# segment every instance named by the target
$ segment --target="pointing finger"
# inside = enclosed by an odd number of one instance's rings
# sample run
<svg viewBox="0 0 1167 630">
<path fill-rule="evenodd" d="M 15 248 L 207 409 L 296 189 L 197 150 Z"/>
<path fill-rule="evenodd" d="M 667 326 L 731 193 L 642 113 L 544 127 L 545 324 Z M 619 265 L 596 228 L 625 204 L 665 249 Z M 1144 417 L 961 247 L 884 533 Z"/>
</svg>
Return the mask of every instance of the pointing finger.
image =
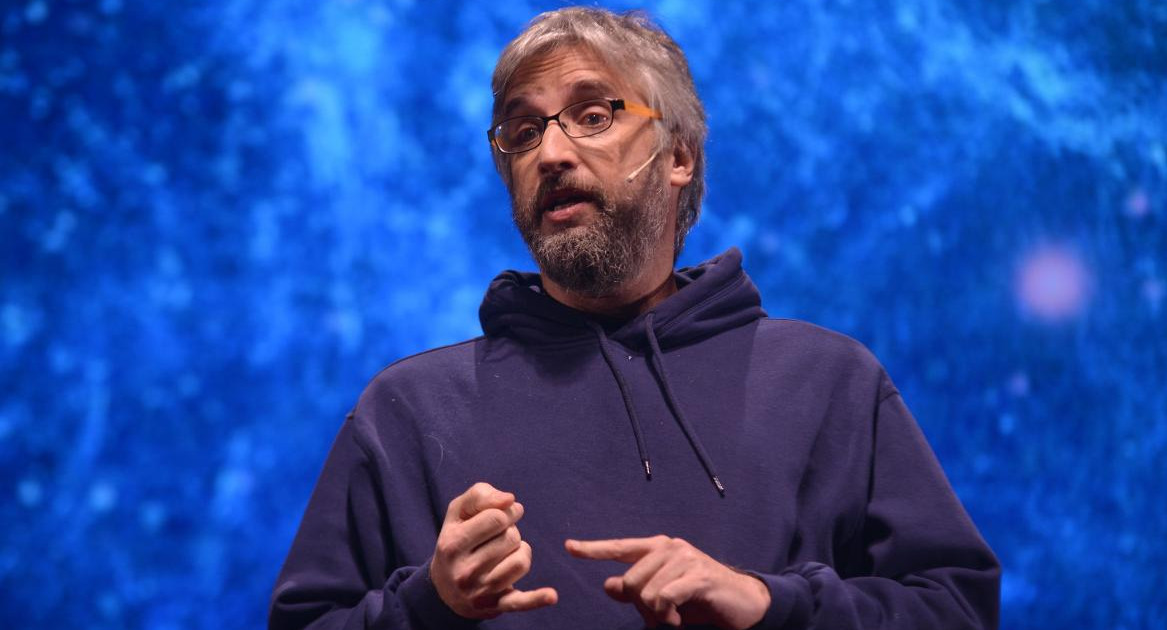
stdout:
<svg viewBox="0 0 1167 630">
<path fill-rule="evenodd" d="M 628 563 L 636 562 L 654 549 L 667 543 L 669 539 L 663 535 L 649 538 L 636 538 L 584 541 L 573 540 L 569 539 L 565 543 L 565 547 L 570 554 L 578 558 L 604 560 L 612 560 Z"/>
</svg>

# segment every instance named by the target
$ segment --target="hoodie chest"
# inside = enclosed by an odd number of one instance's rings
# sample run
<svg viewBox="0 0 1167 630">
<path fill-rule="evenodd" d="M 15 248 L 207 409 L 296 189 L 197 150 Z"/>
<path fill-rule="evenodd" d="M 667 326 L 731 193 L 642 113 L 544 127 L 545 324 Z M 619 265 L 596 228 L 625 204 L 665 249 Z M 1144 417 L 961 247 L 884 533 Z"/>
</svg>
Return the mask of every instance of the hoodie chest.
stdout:
<svg viewBox="0 0 1167 630">
<path fill-rule="evenodd" d="M 526 527 L 560 543 L 563 537 L 596 538 L 666 535 L 682 537 L 730 562 L 757 562 L 758 549 L 772 550 L 774 563 L 781 563 L 796 521 L 797 474 L 786 470 L 775 451 L 778 435 L 760 434 L 756 427 L 773 427 L 765 418 L 753 417 L 745 400 L 745 366 L 720 362 L 710 373 L 674 368 L 662 376 L 647 357 L 615 345 L 611 364 L 595 352 L 531 357 L 508 361 L 506 371 L 493 369 L 489 362 L 480 363 L 472 400 L 450 427 L 443 470 L 433 472 L 451 495 L 472 481 L 484 480 L 514 493 L 527 508 Z M 715 356 L 669 356 L 674 361 L 712 361 Z M 714 485 L 711 476 L 715 473 L 725 488 L 724 496 Z"/>
</svg>

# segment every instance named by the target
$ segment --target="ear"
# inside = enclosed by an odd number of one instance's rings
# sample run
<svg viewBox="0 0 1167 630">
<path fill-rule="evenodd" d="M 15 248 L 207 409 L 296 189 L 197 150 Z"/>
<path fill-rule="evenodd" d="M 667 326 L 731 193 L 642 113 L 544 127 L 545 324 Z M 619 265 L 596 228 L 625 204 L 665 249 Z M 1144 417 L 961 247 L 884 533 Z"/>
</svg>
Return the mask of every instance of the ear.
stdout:
<svg viewBox="0 0 1167 630">
<path fill-rule="evenodd" d="M 673 163 L 669 175 L 669 181 L 671 186 L 678 188 L 688 185 L 692 181 L 694 166 L 694 160 L 692 154 L 686 145 L 680 142 L 675 142 L 673 150 Z"/>
</svg>

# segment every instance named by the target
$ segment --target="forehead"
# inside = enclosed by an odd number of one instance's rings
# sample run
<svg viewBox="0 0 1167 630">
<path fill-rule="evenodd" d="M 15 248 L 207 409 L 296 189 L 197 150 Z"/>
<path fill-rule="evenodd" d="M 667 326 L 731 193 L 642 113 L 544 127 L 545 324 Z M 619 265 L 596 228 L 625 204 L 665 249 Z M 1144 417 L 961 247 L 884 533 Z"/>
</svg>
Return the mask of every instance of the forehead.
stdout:
<svg viewBox="0 0 1167 630">
<path fill-rule="evenodd" d="M 544 110 L 553 111 L 579 100 L 598 97 L 621 98 L 643 101 L 643 96 L 631 87 L 634 83 L 625 71 L 616 70 L 601 57 L 585 46 L 568 46 L 558 48 L 536 55 L 522 63 L 515 72 L 508 83 L 501 110 L 502 116 L 534 110 Z"/>
</svg>

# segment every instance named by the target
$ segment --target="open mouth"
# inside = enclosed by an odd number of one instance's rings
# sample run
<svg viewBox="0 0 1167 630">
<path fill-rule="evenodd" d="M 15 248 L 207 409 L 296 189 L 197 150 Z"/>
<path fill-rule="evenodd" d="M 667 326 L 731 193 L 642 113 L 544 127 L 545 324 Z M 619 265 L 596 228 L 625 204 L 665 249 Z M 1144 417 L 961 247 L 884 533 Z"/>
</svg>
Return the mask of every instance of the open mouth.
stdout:
<svg viewBox="0 0 1167 630">
<path fill-rule="evenodd" d="M 598 206 L 598 201 L 595 195 L 587 191 L 568 187 L 555 190 L 545 195 L 538 206 L 540 214 L 548 214 L 557 215 L 564 214 L 578 204 L 591 203 Z"/>
</svg>

